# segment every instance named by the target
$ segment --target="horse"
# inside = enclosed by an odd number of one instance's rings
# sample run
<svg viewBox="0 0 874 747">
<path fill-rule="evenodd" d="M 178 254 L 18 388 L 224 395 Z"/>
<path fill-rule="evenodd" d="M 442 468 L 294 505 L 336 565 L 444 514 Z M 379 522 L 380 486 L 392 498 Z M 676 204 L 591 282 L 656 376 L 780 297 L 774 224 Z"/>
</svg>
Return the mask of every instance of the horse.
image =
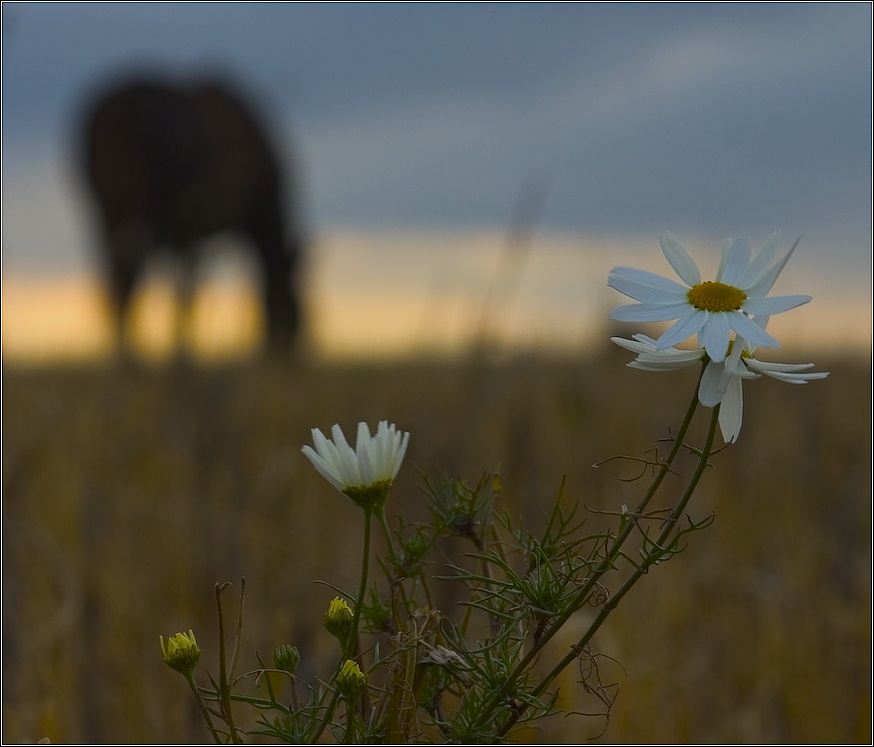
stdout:
<svg viewBox="0 0 874 747">
<path fill-rule="evenodd" d="M 125 348 L 125 331 L 132 295 L 149 262 L 163 250 L 176 258 L 182 271 L 181 308 L 187 307 L 200 247 L 207 238 L 222 231 L 234 231 L 251 242 L 259 266 L 268 350 L 290 350 L 300 324 L 300 310 L 295 281 L 304 243 L 297 225 L 288 233 L 284 201 L 283 168 L 261 122 L 242 96 L 227 83 L 213 78 L 181 84 L 149 75 L 119 83 L 102 93 L 88 108 L 84 125 L 85 174 L 96 204 L 103 240 L 102 260 L 111 300 L 117 345 Z"/>
</svg>

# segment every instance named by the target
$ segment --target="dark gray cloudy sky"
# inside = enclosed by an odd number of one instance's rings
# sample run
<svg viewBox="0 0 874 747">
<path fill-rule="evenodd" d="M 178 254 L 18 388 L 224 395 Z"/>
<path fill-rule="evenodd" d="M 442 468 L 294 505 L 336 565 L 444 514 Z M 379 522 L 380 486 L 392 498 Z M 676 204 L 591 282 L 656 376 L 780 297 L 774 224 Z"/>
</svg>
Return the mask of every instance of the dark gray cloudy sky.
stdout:
<svg viewBox="0 0 874 747">
<path fill-rule="evenodd" d="M 217 66 L 249 86 L 258 100 L 270 103 L 275 131 L 285 143 L 293 137 L 305 175 L 308 220 L 316 231 L 323 227 L 440 229 L 495 228 L 505 225 L 522 183 L 533 174 L 549 186 L 541 227 L 567 233 L 656 238 L 664 230 L 721 240 L 731 234 L 763 238 L 778 226 L 787 235 L 805 234 L 813 255 L 853 273 L 871 271 L 871 90 L 872 16 L 870 3 L 702 4 L 592 4 L 146 3 L 9 3 L 2 4 L 3 246 L 4 271 L 79 263 L 71 234 L 80 229 L 73 154 L 75 121 L 84 96 L 99 82 L 140 64 L 176 72 Z"/>
</svg>

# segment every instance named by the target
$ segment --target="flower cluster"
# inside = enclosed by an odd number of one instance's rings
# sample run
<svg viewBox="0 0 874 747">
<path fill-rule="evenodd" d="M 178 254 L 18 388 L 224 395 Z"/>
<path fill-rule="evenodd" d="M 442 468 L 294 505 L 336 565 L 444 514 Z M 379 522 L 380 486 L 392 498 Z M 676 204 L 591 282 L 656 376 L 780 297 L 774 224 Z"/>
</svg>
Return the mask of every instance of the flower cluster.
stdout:
<svg viewBox="0 0 874 747">
<path fill-rule="evenodd" d="M 758 360 L 752 355 L 758 346 L 778 348 L 780 343 L 765 330 L 771 315 L 790 310 L 811 300 L 807 295 L 766 297 L 799 241 L 781 258 L 776 259 L 780 232 L 773 232 L 757 256 L 751 260 L 748 241 L 727 238 L 723 246 L 722 257 L 715 281 L 701 281 L 700 271 L 692 258 L 670 232 L 661 237 L 662 252 L 684 284 L 646 271 L 623 267 L 613 268 L 607 285 L 640 302 L 616 307 L 609 317 L 621 321 L 652 322 L 676 320 L 657 340 L 641 334 L 633 335 L 631 340 L 614 337 L 613 342 L 638 355 L 628 366 L 650 371 L 674 370 L 705 362 L 699 389 L 699 402 L 708 407 L 720 406 L 719 423 L 724 440 L 729 443 L 737 440 L 742 424 L 742 379 L 755 379 L 764 374 L 792 384 L 827 377 L 825 372 L 805 372 L 815 364 L 778 364 Z M 699 348 L 682 351 L 673 346 L 696 334 Z"/>
</svg>

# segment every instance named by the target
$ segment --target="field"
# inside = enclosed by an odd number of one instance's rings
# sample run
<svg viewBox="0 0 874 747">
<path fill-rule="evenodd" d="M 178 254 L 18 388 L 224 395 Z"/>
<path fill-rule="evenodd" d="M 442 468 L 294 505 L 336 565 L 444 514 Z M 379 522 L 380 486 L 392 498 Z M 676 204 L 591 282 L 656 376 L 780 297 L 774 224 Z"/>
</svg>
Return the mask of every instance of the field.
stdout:
<svg viewBox="0 0 874 747">
<path fill-rule="evenodd" d="M 653 375 L 625 368 L 629 354 L 603 349 L 585 359 L 556 359 L 532 355 L 497 361 L 347 364 L 265 361 L 202 368 L 182 365 L 163 368 L 3 366 L 3 738 L 5 742 L 201 742 L 208 739 L 183 680 L 161 662 L 157 636 L 194 628 L 208 668 L 215 672 L 214 582 L 246 580 L 247 611 L 241 669 L 255 668 L 254 651 L 268 657 L 279 643 L 297 644 L 313 677 L 330 648 L 320 617 L 333 592 L 314 579 L 354 588 L 360 544 L 359 517 L 351 504 L 322 481 L 299 451 L 314 427 L 388 419 L 411 433 L 410 449 L 390 501 L 413 519 L 421 507 L 416 465 L 476 481 L 484 470 L 500 470 L 506 509 L 536 523 L 567 476 L 566 497 L 600 510 L 635 503 L 642 485 L 618 480 L 637 469 L 624 461 L 591 466 L 616 454 L 642 456 L 680 420 L 694 385 L 692 372 Z M 815 360 L 832 377 L 798 388 L 767 379 L 745 385 L 745 423 L 738 443 L 717 455 L 689 511 L 698 520 L 715 511 L 715 524 L 690 537 L 687 550 L 643 579 L 594 639 L 603 655 L 602 677 L 619 684 L 612 716 L 563 715 L 519 736 L 528 741 L 583 742 L 597 735 L 605 743 L 859 743 L 871 740 L 871 373 L 867 360 Z M 565 710 L 598 711 L 571 675 L 562 684 Z"/>
</svg>

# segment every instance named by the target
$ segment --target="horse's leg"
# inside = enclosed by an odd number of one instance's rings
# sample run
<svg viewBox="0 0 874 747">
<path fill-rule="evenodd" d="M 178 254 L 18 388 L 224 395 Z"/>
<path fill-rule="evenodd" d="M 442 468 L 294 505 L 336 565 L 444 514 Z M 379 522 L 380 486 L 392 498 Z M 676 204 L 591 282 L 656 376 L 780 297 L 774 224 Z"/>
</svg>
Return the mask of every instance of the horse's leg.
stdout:
<svg viewBox="0 0 874 747">
<path fill-rule="evenodd" d="M 195 354 L 197 331 L 194 326 L 194 303 L 197 285 L 196 278 L 196 259 L 193 247 L 186 246 L 175 255 L 176 262 L 174 279 L 174 293 L 175 303 L 174 310 L 173 337 L 171 349 L 171 355 L 177 362 L 181 362 Z"/>
<path fill-rule="evenodd" d="M 134 223 L 127 223 L 108 231 L 108 240 L 105 260 L 111 295 L 114 350 L 125 359 L 133 359 L 133 345 L 130 315 L 130 307 L 133 295 L 151 246 L 151 241 L 148 231 Z"/>
<path fill-rule="evenodd" d="M 248 226 L 249 233 L 256 247 L 262 272 L 264 309 L 265 313 L 267 346 L 274 352 L 289 352 L 300 325 L 300 310 L 295 281 L 298 259 L 301 251 L 300 240 L 295 238 L 291 241 L 286 241 L 280 207 L 277 199 L 266 204 Z"/>
</svg>

